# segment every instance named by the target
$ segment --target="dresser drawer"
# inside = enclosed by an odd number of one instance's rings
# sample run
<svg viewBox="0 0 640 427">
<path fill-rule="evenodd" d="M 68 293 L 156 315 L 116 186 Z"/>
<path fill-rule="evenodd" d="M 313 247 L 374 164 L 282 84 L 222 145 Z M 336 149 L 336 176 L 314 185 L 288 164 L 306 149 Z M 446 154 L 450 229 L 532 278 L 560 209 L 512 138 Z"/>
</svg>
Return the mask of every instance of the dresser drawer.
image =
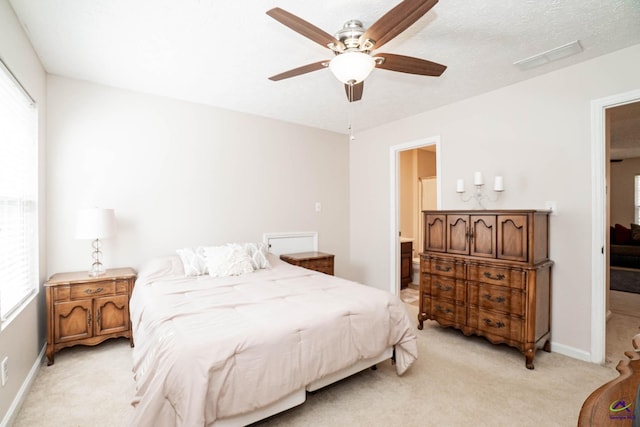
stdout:
<svg viewBox="0 0 640 427">
<path fill-rule="evenodd" d="M 97 296 L 115 295 L 116 285 L 115 281 L 105 281 L 101 282 L 94 282 L 90 283 L 80 284 L 71 285 L 71 298 L 72 300 L 85 298 Z"/>
<path fill-rule="evenodd" d="M 457 304 L 452 301 L 442 300 L 436 300 L 429 297 L 423 297 L 423 304 L 422 311 L 428 315 L 426 316 L 442 324 L 449 325 L 464 325 L 466 314 L 466 307 L 461 304 Z"/>
<path fill-rule="evenodd" d="M 53 288 L 52 289 L 52 296 L 53 302 L 65 301 L 69 301 L 70 299 L 70 290 L 71 286 L 69 285 L 60 285 Z"/>
<path fill-rule="evenodd" d="M 115 293 L 119 295 L 129 294 L 129 280 L 121 279 L 119 279 L 115 281 Z"/>
<path fill-rule="evenodd" d="M 465 275 L 465 269 L 463 263 L 452 261 L 454 260 L 425 257 L 421 259 L 421 272 L 423 273 L 437 274 L 435 275 L 464 279 Z"/>
<path fill-rule="evenodd" d="M 471 264 L 468 268 L 468 274 L 469 280 L 486 283 L 511 287 L 512 288 L 524 289 L 526 281 L 526 272 L 519 269 L 513 269 L 505 267 L 501 267 L 479 264 Z"/>
<path fill-rule="evenodd" d="M 462 303 L 465 301 L 465 284 L 463 280 L 443 276 L 433 275 L 424 275 L 425 283 L 424 290 L 436 299 L 445 298 Z"/>
<path fill-rule="evenodd" d="M 479 307 L 488 310 L 495 310 L 520 316 L 524 316 L 524 294 L 521 290 L 511 288 L 504 286 L 498 286 L 481 283 L 470 282 L 468 291 L 469 295 L 469 305 Z"/>
<path fill-rule="evenodd" d="M 474 307 L 469 307 L 468 326 L 484 333 L 505 338 L 512 341 L 522 341 L 524 336 L 523 329 L 523 320 L 519 317 L 514 317 L 507 314 L 498 312 L 485 310 Z"/>
</svg>

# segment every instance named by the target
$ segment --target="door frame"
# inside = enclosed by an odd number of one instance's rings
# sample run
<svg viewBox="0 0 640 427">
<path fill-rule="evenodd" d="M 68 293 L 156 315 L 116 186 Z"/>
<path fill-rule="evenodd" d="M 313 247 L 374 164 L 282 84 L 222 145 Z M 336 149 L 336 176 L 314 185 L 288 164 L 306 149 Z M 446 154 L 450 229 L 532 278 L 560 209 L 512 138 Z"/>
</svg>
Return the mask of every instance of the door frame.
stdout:
<svg viewBox="0 0 640 427">
<path fill-rule="evenodd" d="M 389 291 L 394 295 L 398 295 L 400 290 L 399 269 L 400 248 L 399 237 L 399 158 L 400 152 L 432 145 L 435 145 L 436 151 L 436 169 L 437 207 L 441 208 L 441 161 L 440 136 L 437 135 L 429 137 L 399 144 L 390 147 L 389 155 L 390 163 L 390 207 L 391 211 L 390 216 L 389 245 L 390 249 L 390 280 L 389 278 L 390 287 Z"/>
<path fill-rule="evenodd" d="M 606 173 L 606 165 L 609 160 L 607 145 L 607 136 L 606 109 L 614 107 L 640 101 L 640 90 L 635 90 L 591 101 L 591 126 L 592 170 L 592 278 L 591 305 L 591 362 L 605 364 L 606 352 L 606 314 L 607 310 L 606 265 L 609 249 L 607 245 L 608 216 L 607 193 L 608 183 Z"/>
</svg>

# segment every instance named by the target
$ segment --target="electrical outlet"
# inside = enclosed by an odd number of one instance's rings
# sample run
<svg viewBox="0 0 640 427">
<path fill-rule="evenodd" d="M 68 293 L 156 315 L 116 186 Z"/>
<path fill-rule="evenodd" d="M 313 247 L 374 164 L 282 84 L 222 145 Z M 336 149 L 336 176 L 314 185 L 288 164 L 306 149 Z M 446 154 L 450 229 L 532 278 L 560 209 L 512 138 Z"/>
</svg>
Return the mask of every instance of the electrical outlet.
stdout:
<svg viewBox="0 0 640 427">
<path fill-rule="evenodd" d="M 317 212 L 321 212 L 322 206 L 321 208 L 321 204 L 320 202 L 316 202 L 315 205 L 315 211 Z"/>
<path fill-rule="evenodd" d="M 1 384 L 4 387 L 8 379 L 8 356 L 6 356 L 2 361 L 0 364 L 0 368 Z"/>
</svg>

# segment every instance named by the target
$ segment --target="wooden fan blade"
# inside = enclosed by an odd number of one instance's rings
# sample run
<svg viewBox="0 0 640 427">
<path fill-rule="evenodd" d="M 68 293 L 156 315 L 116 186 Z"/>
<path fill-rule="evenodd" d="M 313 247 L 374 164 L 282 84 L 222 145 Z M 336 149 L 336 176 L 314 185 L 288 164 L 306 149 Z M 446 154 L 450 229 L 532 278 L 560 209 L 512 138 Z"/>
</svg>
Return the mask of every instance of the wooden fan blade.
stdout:
<svg viewBox="0 0 640 427">
<path fill-rule="evenodd" d="M 330 61 L 327 60 L 305 65 L 273 76 L 268 78 L 273 81 L 277 81 L 297 76 L 303 74 L 319 70 L 327 67 L 329 62 Z"/>
<path fill-rule="evenodd" d="M 363 94 L 364 82 L 361 82 L 354 85 L 344 84 L 347 97 L 350 102 L 355 102 L 361 100 Z"/>
<path fill-rule="evenodd" d="M 361 47 L 368 39 L 373 43 L 376 50 L 391 40 L 405 30 L 420 18 L 436 4 L 439 0 L 405 0 L 400 2 L 397 6 L 393 8 L 371 25 L 359 39 Z"/>
<path fill-rule="evenodd" d="M 433 62 L 417 58 L 401 55 L 384 53 L 382 54 L 376 55 L 376 58 L 381 58 L 384 60 L 376 60 L 376 67 L 392 71 L 429 76 L 439 76 L 446 70 L 447 66 Z"/>
<path fill-rule="evenodd" d="M 343 44 L 333 36 L 310 23 L 280 8 L 276 7 L 266 12 L 267 15 L 300 34 L 317 43 L 323 46 L 331 49 L 331 45 L 344 49 Z"/>
</svg>

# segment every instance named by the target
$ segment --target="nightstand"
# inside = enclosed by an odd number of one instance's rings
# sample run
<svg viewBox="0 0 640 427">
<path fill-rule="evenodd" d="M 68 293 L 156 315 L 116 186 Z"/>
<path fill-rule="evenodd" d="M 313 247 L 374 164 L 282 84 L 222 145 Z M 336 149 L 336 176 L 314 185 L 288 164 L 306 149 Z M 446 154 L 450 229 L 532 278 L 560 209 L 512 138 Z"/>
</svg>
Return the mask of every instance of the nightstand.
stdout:
<svg viewBox="0 0 640 427">
<path fill-rule="evenodd" d="M 131 346 L 133 345 L 129 314 L 129 302 L 137 273 L 132 268 L 108 269 L 104 275 L 93 277 L 86 272 L 55 273 L 45 284 L 47 316 L 47 344 L 46 353 L 49 365 L 54 364 L 54 353 L 64 348 L 80 344 L 91 346 L 96 345 L 110 338 L 123 337 L 129 338 Z"/>
<path fill-rule="evenodd" d="M 331 275 L 334 275 L 334 256 L 335 255 L 321 252 L 303 252 L 299 253 L 285 254 L 280 255 L 280 259 L 291 264 Z"/>
</svg>

